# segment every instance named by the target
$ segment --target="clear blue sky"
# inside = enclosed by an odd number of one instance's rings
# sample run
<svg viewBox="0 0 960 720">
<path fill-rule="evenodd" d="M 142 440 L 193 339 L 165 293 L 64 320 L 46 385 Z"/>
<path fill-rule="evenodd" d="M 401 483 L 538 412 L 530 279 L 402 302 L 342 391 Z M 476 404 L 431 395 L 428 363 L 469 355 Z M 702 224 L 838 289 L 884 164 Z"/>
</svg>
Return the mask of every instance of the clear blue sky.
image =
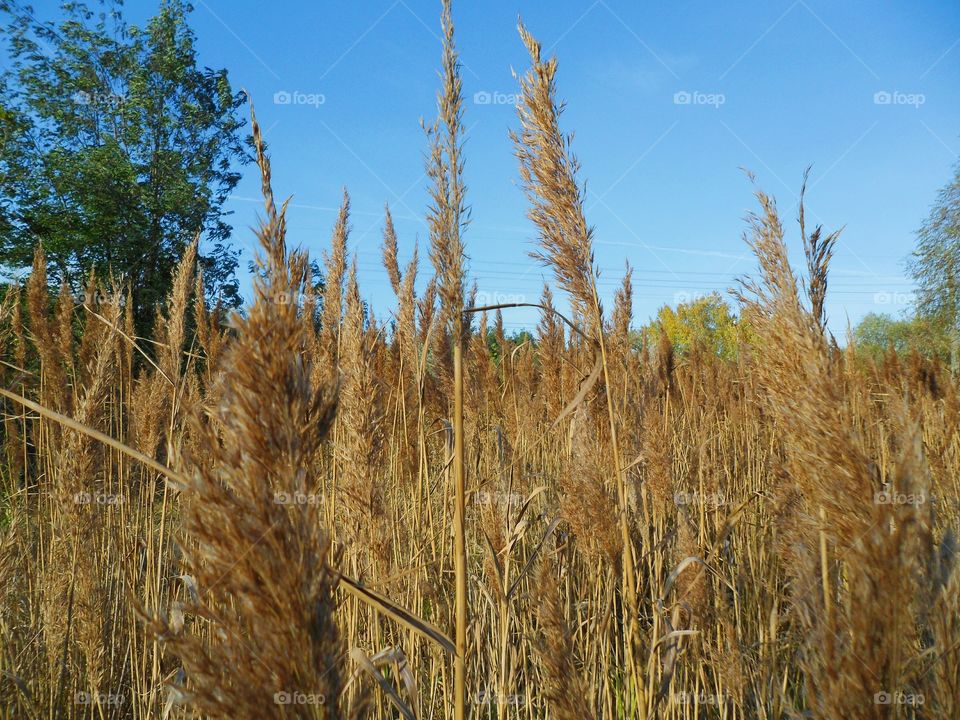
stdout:
<svg viewBox="0 0 960 720">
<path fill-rule="evenodd" d="M 798 264 L 802 256 L 794 218 L 803 169 L 812 163 L 808 216 L 828 229 L 846 225 L 835 256 L 828 310 L 836 334 L 869 311 L 904 312 L 911 288 L 902 263 L 939 188 L 951 178 L 960 148 L 960 4 L 954 0 L 771 0 L 764 2 L 533 0 L 459 1 L 453 6 L 466 93 L 467 177 L 473 220 L 465 235 L 472 274 L 487 297 L 536 300 L 547 272 L 527 256 L 536 234 L 528 220 L 507 130 L 517 124 L 509 96 L 517 88 L 510 69 L 525 70 L 528 62 L 515 30 L 517 15 L 559 60 L 559 92 L 569 105 L 563 119 L 588 182 L 588 219 L 596 228 L 596 253 L 608 306 L 626 259 L 635 267 L 635 323 L 645 322 L 660 305 L 731 285 L 736 277 L 756 267 L 743 242 L 744 216 L 755 205 L 741 167 L 755 171 L 762 187 L 777 196 Z M 382 320 L 394 303 L 380 259 L 383 204 L 391 204 L 405 260 L 417 239 L 426 251 L 424 149 L 419 117 L 433 119 L 440 53 L 439 0 L 287 1 L 271 5 L 251 0 L 197 0 L 193 20 L 201 63 L 229 69 L 233 83 L 250 91 L 270 144 L 276 194 L 294 196 L 289 211 L 290 239 L 318 255 L 327 246 L 342 186 L 353 198 L 351 249 L 359 256 L 361 290 Z M 257 171 L 250 166 L 230 202 L 236 242 L 249 260 L 259 199 Z M 517 310 L 507 315 L 508 328 L 532 327 L 536 312 Z M 153 2 L 135 2 L 127 8 L 135 21 L 156 9 Z M 275 103 L 280 92 L 301 93 L 300 103 Z M 309 95 L 322 96 L 323 103 L 309 104 Z"/>
</svg>

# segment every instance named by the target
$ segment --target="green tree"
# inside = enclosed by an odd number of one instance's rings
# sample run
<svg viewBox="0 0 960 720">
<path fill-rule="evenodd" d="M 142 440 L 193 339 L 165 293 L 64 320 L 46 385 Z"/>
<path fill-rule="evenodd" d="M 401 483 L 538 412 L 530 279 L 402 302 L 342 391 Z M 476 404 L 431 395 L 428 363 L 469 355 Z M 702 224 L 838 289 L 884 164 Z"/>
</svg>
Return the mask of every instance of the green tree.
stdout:
<svg viewBox="0 0 960 720">
<path fill-rule="evenodd" d="M 30 7 L 0 0 L 10 64 L 0 84 L 0 261 L 10 273 L 30 264 L 36 243 L 42 242 L 53 282 L 66 282 L 77 292 L 90 271 L 122 278 L 132 288 L 138 332 L 147 333 L 157 304 L 165 299 L 172 271 L 187 244 L 200 234 L 201 260 L 208 296 L 218 296 L 227 307 L 240 305 L 236 273 L 238 252 L 231 248 L 223 204 L 240 177 L 233 163 L 246 161 L 237 111 L 245 97 L 232 91 L 226 71 L 197 67 L 193 34 L 186 21 L 192 7 L 182 0 L 162 0 L 157 14 L 141 28 L 125 23 L 120 0 L 102 0 L 96 12 L 80 2 L 63 2 L 59 21 L 39 21 Z"/>
<path fill-rule="evenodd" d="M 952 181 L 942 189 L 928 217 L 918 232 L 917 245 L 908 262 L 908 267 L 918 287 L 917 302 L 917 311 L 920 316 L 941 327 L 950 338 L 951 365 L 955 373 L 960 369 L 960 164 L 958 164 Z"/>
<path fill-rule="evenodd" d="M 747 328 L 732 312 L 730 307 L 717 292 L 685 303 L 680 303 L 675 309 L 664 305 L 658 312 L 656 318 L 648 330 L 655 335 L 661 332 L 665 333 L 677 351 L 684 353 L 698 346 L 725 359 L 731 359 L 736 357 L 747 338 Z"/>
<path fill-rule="evenodd" d="M 892 348 L 896 353 L 905 354 L 915 349 L 924 354 L 946 357 L 949 352 L 949 340 L 939 325 L 921 316 L 898 320 L 887 314 L 868 313 L 853 330 L 853 338 L 857 351 L 863 355 L 877 359 Z"/>
</svg>

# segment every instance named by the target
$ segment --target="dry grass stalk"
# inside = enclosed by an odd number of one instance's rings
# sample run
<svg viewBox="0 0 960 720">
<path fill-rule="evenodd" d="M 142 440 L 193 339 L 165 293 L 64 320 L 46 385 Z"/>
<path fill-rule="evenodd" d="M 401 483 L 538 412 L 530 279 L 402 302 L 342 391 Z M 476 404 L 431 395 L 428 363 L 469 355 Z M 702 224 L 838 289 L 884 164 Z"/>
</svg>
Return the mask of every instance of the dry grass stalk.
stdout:
<svg viewBox="0 0 960 720">
<path fill-rule="evenodd" d="M 383 245 L 382 249 L 384 266 L 386 270 L 393 290 L 396 296 L 400 297 L 401 293 L 401 278 L 397 255 L 398 250 L 397 243 L 397 237 L 389 207 L 388 205 L 385 209 L 385 215 L 383 235 Z"/>
<path fill-rule="evenodd" d="M 343 286 L 347 264 L 347 247 L 349 232 L 350 197 L 345 189 L 333 232 L 331 253 L 325 255 L 325 271 L 321 325 L 320 344 L 322 363 L 336 364 L 339 354 L 339 339 L 343 308 Z"/>
<path fill-rule="evenodd" d="M 570 295 L 575 314 L 589 318 L 592 322 L 590 336 L 598 335 L 596 299 L 593 285 L 594 263 L 592 244 L 593 229 L 588 225 L 583 212 L 583 192 L 577 181 L 579 164 L 570 149 L 570 138 L 563 135 L 558 124 L 563 107 L 556 98 L 556 57 L 544 61 L 541 55 L 541 46 L 521 23 L 519 32 L 532 60 L 532 67 L 525 77 L 520 78 L 520 102 L 517 107 L 522 129 L 510 133 L 520 165 L 521 180 L 531 204 L 530 217 L 539 229 L 541 250 L 532 255 L 554 269 L 559 285 Z"/>
<path fill-rule="evenodd" d="M 321 443 L 333 420 L 336 405 L 332 388 L 311 386 L 310 366 L 302 360 L 311 343 L 312 326 L 296 303 L 280 302 L 276 298 L 300 296 L 308 274 L 306 256 L 285 249 L 283 213 L 273 205 L 268 167 L 254 115 L 254 137 L 262 171 L 267 217 L 260 229 L 263 277 L 255 282 L 255 301 L 246 318 L 233 317 L 237 339 L 224 356 L 222 401 L 213 411 L 220 434 L 198 417 L 195 428 L 211 458 L 202 461 L 186 456 L 180 461 L 189 479 L 184 516 L 187 599 L 181 611 L 198 616 L 187 630 L 170 617 L 158 617 L 151 626 L 183 663 L 187 684 L 178 691 L 202 713 L 215 717 L 250 718 L 279 717 L 339 717 L 341 644 L 332 608 L 337 575 L 329 537 L 321 527 L 318 504 L 303 500 L 316 490 L 311 480 Z M 285 704 L 295 692 L 313 699 L 305 704 Z"/>
<path fill-rule="evenodd" d="M 520 80 L 520 101 L 517 107 L 522 129 L 511 134 L 520 166 L 521 179 L 531 205 L 529 216 L 538 227 L 540 251 L 533 254 L 551 267 L 559 283 L 569 294 L 574 314 L 587 320 L 587 335 L 596 347 L 602 366 L 612 458 L 615 472 L 618 523 L 621 537 L 622 590 L 628 617 L 625 623 L 624 641 L 628 656 L 627 677 L 640 696 L 644 682 L 633 654 L 638 641 L 637 624 L 637 587 L 633 543 L 628 512 L 627 484 L 621 455 L 613 396 L 614 392 L 604 330 L 603 311 L 597 288 L 592 245 L 593 230 L 587 223 L 583 207 L 583 193 L 577 181 L 578 163 L 571 150 L 569 137 L 564 137 L 560 130 L 559 119 L 562 108 L 556 100 L 556 58 L 543 61 L 541 46 L 521 23 L 519 33 L 531 57 L 532 67 Z"/>
<path fill-rule="evenodd" d="M 391 516 L 384 500 L 381 474 L 383 447 L 383 422 L 382 391 L 374 366 L 374 348 L 377 339 L 375 331 L 366 329 L 364 308 L 359 291 L 355 260 L 351 267 L 347 284 L 343 342 L 344 355 L 352 360 L 344 369 L 339 403 L 343 440 L 340 448 L 341 478 L 340 489 L 346 502 L 349 542 L 352 553 L 361 553 L 368 559 L 360 578 L 389 576 L 392 556 Z"/>
<path fill-rule="evenodd" d="M 464 319 L 465 297 L 465 251 L 461 236 L 467 213 L 463 175 L 463 94 L 459 58 L 455 43 L 451 0 L 443 0 L 441 18 L 443 45 L 441 72 L 441 87 L 437 95 L 438 119 L 427 131 L 431 141 L 426 173 L 431 181 L 430 193 L 431 203 L 427 219 L 430 232 L 430 257 L 435 269 L 436 286 L 440 301 L 439 331 L 436 335 L 440 372 L 452 367 L 453 394 L 452 421 L 454 440 L 452 464 L 453 476 L 453 521 L 455 581 L 455 615 L 457 656 L 454 663 L 454 699 L 455 717 L 460 720 L 466 717 L 466 639 L 468 618 L 467 603 L 467 558 L 465 525 L 466 501 L 464 454 L 463 387 L 463 350 L 469 325 Z M 449 343 L 453 344 L 451 362 L 447 363 Z"/>
<path fill-rule="evenodd" d="M 462 314 L 465 296 L 465 250 L 461 235 L 468 210 L 465 204 L 466 189 L 463 178 L 463 94 L 459 57 L 455 44 L 451 0 L 443 0 L 441 22 L 443 45 L 441 76 L 441 87 L 437 94 L 438 119 L 427 129 L 430 145 L 427 167 L 427 174 L 431 181 L 430 189 L 431 205 L 427 218 L 430 231 L 430 258 L 435 270 L 441 307 L 440 327 L 455 340 L 462 337 L 464 321 Z"/>
<path fill-rule="evenodd" d="M 541 565 L 538 581 L 537 599 L 538 603 L 537 616 L 543 634 L 537 646 L 538 659 L 543 670 L 543 697 L 550 711 L 550 716 L 559 720 L 588 720 L 594 716 L 590 709 L 584 685 L 574 659 L 574 647 L 567 621 L 562 588 L 557 578 L 557 569 L 548 561 L 543 561 Z"/>
<path fill-rule="evenodd" d="M 806 232 L 804 202 L 809 172 L 809 167 L 804 176 L 799 203 L 799 222 L 806 261 L 808 274 L 807 294 L 811 304 L 811 313 L 816 321 L 821 333 L 826 333 L 827 318 L 825 308 L 825 301 L 827 292 L 828 268 L 833 255 L 833 251 L 842 229 L 824 236 L 822 226 L 817 226 L 809 236 Z"/>
</svg>

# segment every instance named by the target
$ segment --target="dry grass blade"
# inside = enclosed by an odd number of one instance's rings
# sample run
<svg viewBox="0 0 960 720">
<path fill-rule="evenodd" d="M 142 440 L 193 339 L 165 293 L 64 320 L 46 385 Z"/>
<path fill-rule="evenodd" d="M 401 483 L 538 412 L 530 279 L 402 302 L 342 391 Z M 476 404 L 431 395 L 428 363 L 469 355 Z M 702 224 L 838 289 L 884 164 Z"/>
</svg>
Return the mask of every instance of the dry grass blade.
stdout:
<svg viewBox="0 0 960 720">
<path fill-rule="evenodd" d="M 414 713 L 400 697 L 394 688 L 379 671 L 370 660 L 363 651 L 358 648 L 353 648 L 350 652 L 350 656 L 360 667 L 363 670 L 370 675 L 384 692 L 394 707 L 408 720 L 417 720 Z"/>
<path fill-rule="evenodd" d="M 366 587 L 345 575 L 341 575 L 341 581 L 343 589 L 401 624 L 435 643 L 450 655 L 455 656 L 457 652 L 454 642 L 439 630 L 394 603 L 384 596 Z"/>
<path fill-rule="evenodd" d="M 184 487 L 186 483 L 184 478 L 180 474 L 138 451 L 95 429 L 74 420 L 8 390 L 0 387 L 0 395 L 9 399 L 67 428 L 83 434 L 97 441 L 118 451 L 145 466 L 150 468 L 172 481 L 177 489 Z"/>
</svg>

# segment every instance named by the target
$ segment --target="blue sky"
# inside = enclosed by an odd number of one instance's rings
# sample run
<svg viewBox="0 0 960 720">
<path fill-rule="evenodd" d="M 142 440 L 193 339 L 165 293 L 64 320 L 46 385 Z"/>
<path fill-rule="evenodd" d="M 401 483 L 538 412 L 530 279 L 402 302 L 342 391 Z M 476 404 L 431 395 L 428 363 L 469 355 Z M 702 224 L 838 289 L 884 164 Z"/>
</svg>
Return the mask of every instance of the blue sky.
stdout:
<svg viewBox="0 0 960 720">
<path fill-rule="evenodd" d="M 911 286 L 902 264 L 938 190 L 951 178 L 960 150 L 960 4 L 952 0 L 777 0 L 745 2 L 586 0 L 460 2 L 453 5 L 466 94 L 466 172 L 473 219 L 465 235 L 472 273 L 485 300 L 535 300 L 548 273 L 527 256 L 534 240 L 507 131 L 517 124 L 511 97 L 517 87 L 510 70 L 524 71 L 528 61 L 515 29 L 518 14 L 560 63 L 559 94 L 569 103 L 563 118 L 588 183 L 587 218 L 596 228 L 596 257 L 608 306 L 627 259 L 635 268 L 635 323 L 642 324 L 662 305 L 732 286 L 736 277 L 756 267 L 743 242 L 744 216 L 754 205 L 745 167 L 778 199 L 798 265 L 802 257 L 796 225 L 796 202 L 805 166 L 814 165 L 807 199 L 809 218 L 829 229 L 846 226 L 836 251 L 828 309 L 835 334 L 871 310 L 899 314 L 908 308 Z M 426 251 L 424 141 L 419 118 L 433 119 L 440 53 L 439 0 L 365 0 L 357 2 L 290 0 L 269 6 L 252 0 L 196 0 L 192 21 L 202 64 L 229 69 L 233 83 L 250 91 L 270 146 L 276 194 L 293 197 L 288 215 L 291 241 L 317 255 L 327 247 L 342 187 L 348 187 L 353 201 L 351 248 L 359 257 L 361 290 L 381 319 L 393 308 L 393 297 L 379 259 L 384 202 L 392 207 L 404 261 L 417 240 Z M 249 166 L 231 201 L 236 244 L 250 257 L 259 202 L 257 171 Z M 532 327 L 536 311 L 514 310 L 505 318 L 509 328 Z M 156 8 L 150 1 L 127 7 L 135 22 Z"/>
</svg>

